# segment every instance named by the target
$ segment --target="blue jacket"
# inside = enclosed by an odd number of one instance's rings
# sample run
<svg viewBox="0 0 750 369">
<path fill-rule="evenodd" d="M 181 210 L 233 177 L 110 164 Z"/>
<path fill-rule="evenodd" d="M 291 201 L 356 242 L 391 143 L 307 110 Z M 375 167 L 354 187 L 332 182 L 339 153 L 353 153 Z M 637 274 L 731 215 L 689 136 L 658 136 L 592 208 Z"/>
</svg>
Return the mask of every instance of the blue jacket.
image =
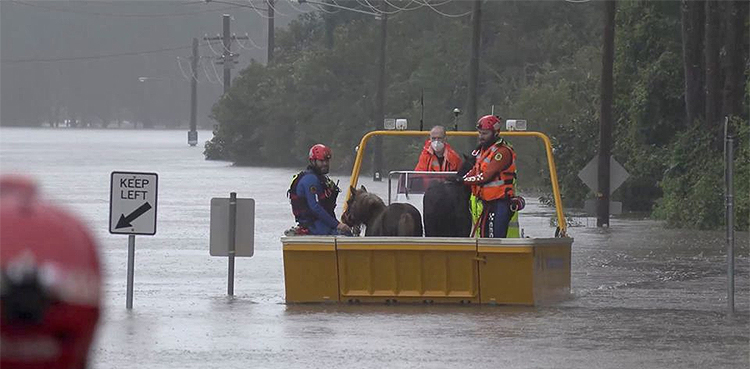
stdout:
<svg viewBox="0 0 750 369">
<path fill-rule="evenodd" d="M 308 214 L 309 219 L 299 219 L 299 224 L 307 224 L 310 235 L 333 235 L 338 234 L 337 229 L 339 221 L 321 205 L 319 197 L 323 196 L 327 188 L 325 184 L 320 181 L 317 175 L 307 170 L 299 181 L 296 188 L 296 195 L 305 199 L 310 211 Z M 335 198 L 330 201 L 336 202 Z"/>
</svg>

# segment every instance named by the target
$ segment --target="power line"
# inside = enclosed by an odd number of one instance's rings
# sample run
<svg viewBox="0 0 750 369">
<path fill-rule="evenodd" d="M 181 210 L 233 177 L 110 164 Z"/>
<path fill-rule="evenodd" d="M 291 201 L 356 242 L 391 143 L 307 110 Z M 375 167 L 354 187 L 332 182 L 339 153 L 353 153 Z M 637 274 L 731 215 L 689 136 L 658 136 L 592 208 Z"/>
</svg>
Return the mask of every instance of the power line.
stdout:
<svg viewBox="0 0 750 369">
<path fill-rule="evenodd" d="M 238 7 L 247 8 L 256 10 L 256 12 L 259 10 L 268 11 L 268 9 L 264 8 L 260 8 L 255 6 L 251 4 L 242 4 L 236 3 L 220 0 L 207 0 L 204 2 L 209 3 L 215 3 L 231 5 Z"/>
<path fill-rule="evenodd" d="M 423 4 L 430 8 L 431 10 L 440 15 L 445 17 L 452 18 L 457 18 L 466 16 L 471 14 L 472 12 L 473 11 L 468 11 L 464 13 L 458 14 L 451 14 L 445 13 L 437 9 L 436 7 L 445 4 L 449 2 L 450 0 L 445 1 L 439 4 L 432 4 L 427 0 L 418 1 L 420 0 L 414 0 L 414 2 L 416 2 L 420 4 Z"/>
<path fill-rule="evenodd" d="M 177 60 L 177 61 L 179 68 L 179 69 L 182 75 L 185 80 L 190 80 L 196 78 L 187 74 L 184 70 L 181 63 L 181 59 L 178 55 Z M 197 79 L 196 80 L 197 82 Z"/>
<path fill-rule="evenodd" d="M 424 4 L 419 3 L 417 4 L 421 4 L 415 7 L 411 8 L 407 8 L 406 6 L 407 6 L 416 1 L 411 0 L 409 4 L 406 4 L 403 8 L 396 5 L 387 0 L 384 0 L 386 3 L 392 7 L 401 11 L 408 11 L 418 9 L 425 6 Z"/>
<path fill-rule="evenodd" d="M 238 5 L 230 6 L 219 9 L 204 9 L 191 12 L 175 13 L 145 14 L 126 14 L 118 13 L 98 12 L 78 10 L 68 9 L 45 5 L 26 2 L 19 0 L 10 0 L 11 3 L 53 11 L 77 14 L 88 15 L 113 17 L 134 18 L 152 18 L 169 17 L 188 16 L 211 12 L 218 12 L 236 8 L 243 7 Z"/>
<path fill-rule="evenodd" d="M 192 44 L 187 46 L 184 46 L 151 50 L 144 51 L 120 53 L 99 55 L 87 56 L 52 58 L 37 58 L 15 59 L 0 59 L 0 62 L 10 64 L 22 63 L 41 62 L 75 61 L 78 60 L 91 60 L 126 56 L 141 55 L 187 49 L 192 48 Z M 202 46 L 208 45 L 208 43 L 204 43 Z"/>
<path fill-rule="evenodd" d="M 276 14 L 283 16 L 287 16 L 289 15 L 278 11 L 277 7 L 273 5 L 272 4 L 272 3 L 267 1 L 266 3 L 269 8 Z M 250 0 L 246 0 L 249 2 L 250 2 Z"/>
<path fill-rule="evenodd" d="M 290 7 L 297 11 L 298 12 L 302 13 L 306 13 L 307 11 L 298 7 L 294 5 L 295 0 L 287 0 L 289 3 Z M 303 3 L 309 6 L 314 8 L 311 4 Z M 325 11 L 323 11 L 330 14 L 335 12 Z M 317 8 L 315 8 L 321 10 L 323 9 Z M 338 11 L 339 10 L 335 11 L 338 12 Z"/>
</svg>

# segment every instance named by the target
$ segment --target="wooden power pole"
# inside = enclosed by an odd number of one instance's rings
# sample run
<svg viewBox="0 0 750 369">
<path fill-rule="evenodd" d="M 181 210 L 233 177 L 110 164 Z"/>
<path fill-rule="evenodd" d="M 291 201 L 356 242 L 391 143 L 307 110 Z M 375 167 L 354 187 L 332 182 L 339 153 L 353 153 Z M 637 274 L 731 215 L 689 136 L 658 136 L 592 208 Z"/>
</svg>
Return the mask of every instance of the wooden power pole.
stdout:
<svg viewBox="0 0 750 369">
<path fill-rule="evenodd" d="M 271 65 L 274 58 L 274 50 L 275 46 L 274 33 L 275 26 L 274 25 L 274 19 L 275 11 L 274 6 L 275 0 L 267 0 L 268 4 L 267 9 L 268 16 L 267 45 L 267 65 Z"/>
<path fill-rule="evenodd" d="M 600 126 L 600 146 L 598 158 L 598 167 L 597 216 L 597 227 L 609 227 L 610 179 L 610 161 L 612 140 L 611 136 L 612 128 L 613 75 L 615 18 L 616 2 L 612 0 L 602 2 L 604 9 L 604 22 L 601 89 Z"/>
<path fill-rule="evenodd" d="M 196 146 L 198 138 L 197 129 L 197 70 L 199 61 L 198 46 L 198 39 L 193 37 L 192 44 L 191 73 L 191 98 L 190 121 L 190 129 L 188 133 L 188 144 L 191 146 Z"/>
<path fill-rule="evenodd" d="M 387 29 L 387 14 L 384 13 L 380 15 L 380 37 L 378 63 L 378 79 L 375 114 L 374 121 L 375 129 L 381 129 L 384 121 L 385 112 L 386 66 Z M 382 180 L 382 137 L 375 137 L 373 161 L 373 178 L 376 182 Z M 385 9 L 386 7 L 385 1 L 382 1 L 382 8 Z"/>
<path fill-rule="evenodd" d="M 231 70 L 238 61 L 236 58 L 240 54 L 232 53 L 231 48 L 232 41 L 239 40 L 246 40 L 250 38 L 243 36 L 230 35 L 230 15 L 224 13 L 223 18 L 223 33 L 221 36 L 211 37 L 204 37 L 204 40 L 211 42 L 214 41 L 221 40 L 223 48 L 222 55 L 217 58 L 218 59 L 217 64 L 223 64 L 223 92 L 224 94 L 228 93 L 231 83 Z"/>
<path fill-rule="evenodd" d="M 481 0 L 474 0 L 472 8 L 472 26 L 471 54 L 469 66 L 468 94 L 466 112 L 467 110 L 467 130 L 473 130 L 478 118 L 477 107 L 478 85 L 480 49 L 481 29 Z"/>
</svg>

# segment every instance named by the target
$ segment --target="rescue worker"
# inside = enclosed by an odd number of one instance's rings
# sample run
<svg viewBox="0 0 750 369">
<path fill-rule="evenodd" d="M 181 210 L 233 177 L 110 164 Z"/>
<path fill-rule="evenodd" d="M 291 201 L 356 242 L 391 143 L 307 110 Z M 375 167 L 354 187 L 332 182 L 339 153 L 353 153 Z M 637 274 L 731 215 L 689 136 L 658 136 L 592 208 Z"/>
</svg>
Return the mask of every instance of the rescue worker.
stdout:
<svg viewBox="0 0 750 369">
<path fill-rule="evenodd" d="M 83 223 L 68 213 L 38 198 L 34 184 L 25 178 L 13 176 L 2 176 L 0 181 L 0 323 L 1 347 L 0 352 L 0 368 L 84 368 L 100 314 L 102 277 L 96 245 Z"/>
<path fill-rule="evenodd" d="M 426 141 L 423 149 L 420 155 L 419 160 L 414 170 L 417 171 L 457 171 L 461 165 L 462 161 L 460 155 L 446 142 L 446 131 L 444 126 L 436 125 L 430 130 L 430 138 Z"/>
<path fill-rule="evenodd" d="M 475 197 L 481 201 L 482 207 L 482 213 L 475 223 L 474 230 L 479 232 L 479 237 L 498 238 L 508 237 L 511 218 L 515 216 L 517 211 L 523 208 L 523 199 L 515 197 L 516 167 L 516 155 L 512 147 L 498 134 L 502 126 L 501 118 L 493 115 L 486 115 L 479 119 L 477 125 L 479 136 L 479 146 L 471 154 L 477 158 L 474 166 L 463 178 L 459 178 L 458 181 L 470 186 Z M 517 222 L 512 233 L 516 233 Z"/>
<path fill-rule="evenodd" d="M 347 235 L 352 233 L 350 227 L 338 221 L 334 213 L 337 197 L 340 192 L 339 187 L 328 177 L 330 162 L 332 155 L 331 149 L 322 144 L 316 144 L 310 148 L 308 157 L 309 164 L 306 170 L 294 176 L 288 192 L 292 207 L 292 211 L 298 226 L 292 229 L 290 234 L 303 235 Z"/>
</svg>

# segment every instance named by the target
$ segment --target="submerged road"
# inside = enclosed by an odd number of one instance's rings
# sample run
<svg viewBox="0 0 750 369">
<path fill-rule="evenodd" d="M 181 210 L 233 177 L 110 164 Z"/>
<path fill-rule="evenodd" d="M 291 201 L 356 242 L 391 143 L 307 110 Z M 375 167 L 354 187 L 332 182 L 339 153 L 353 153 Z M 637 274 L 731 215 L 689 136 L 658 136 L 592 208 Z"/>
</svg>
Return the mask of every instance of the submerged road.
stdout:
<svg viewBox="0 0 750 369">
<path fill-rule="evenodd" d="M 613 220 L 611 230 L 595 229 L 587 218 L 574 219 L 582 226 L 568 229 L 573 238 L 572 283 L 574 299 L 558 305 L 531 308 L 482 306 L 364 305 L 285 305 L 280 235 L 293 223 L 285 193 L 295 169 L 233 167 L 227 163 L 204 161 L 201 147 L 187 147 L 184 131 L 147 131 L 1 128 L 0 133 L 0 173 L 26 172 L 41 181 L 43 193 L 80 214 L 97 234 L 106 273 L 104 311 L 91 359 L 91 368 L 253 368 L 300 367 L 350 368 L 355 367 L 437 368 L 456 367 L 570 368 L 746 368 L 750 366 L 750 283 L 747 233 L 737 233 L 736 315 L 726 316 L 726 271 L 723 231 L 668 230 L 652 220 Z M 160 174 L 157 235 L 136 237 L 134 310 L 125 310 L 127 236 L 108 234 L 109 180 L 111 171 L 146 171 Z M 227 197 L 231 191 L 256 200 L 255 257 L 237 259 L 234 299 L 226 296 L 227 259 L 208 256 L 209 204 L 211 197 Z M 532 201 L 519 220 L 527 235 L 549 237 L 555 232 L 548 221 L 553 212 Z M 364 180 L 367 187 L 385 194 L 384 186 Z M 200 141 L 210 138 L 210 132 L 201 132 Z M 340 176 L 343 189 L 349 176 Z"/>
</svg>

